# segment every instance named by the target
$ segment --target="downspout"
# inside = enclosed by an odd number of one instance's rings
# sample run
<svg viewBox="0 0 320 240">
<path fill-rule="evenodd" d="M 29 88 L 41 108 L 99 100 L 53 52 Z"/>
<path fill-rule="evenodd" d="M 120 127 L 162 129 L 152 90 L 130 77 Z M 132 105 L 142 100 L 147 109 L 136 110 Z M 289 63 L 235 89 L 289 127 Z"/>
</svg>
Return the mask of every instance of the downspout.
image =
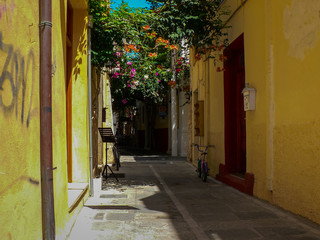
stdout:
<svg viewBox="0 0 320 240">
<path fill-rule="evenodd" d="M 88 15 L 88 64 L 88 94 L 89 102 L 88 100 L 89 110 L 89 153 L 90 173 L 90 178 L 89 182 L 90 186 L 90 193 L 89 191 L 90 196 L 94 196 L 93 181 L 93 156 L 92 129 L 92 84 L 91 79 L 92 81 L 91 70 L 91 30 L 93 26 L 92 25 L 92 16 Z"/>
<path fill-rule="evenodd" d="M 209 141 L 210 135 L 209 137 L 210 131 L 209 127 L 210 125 L 210 103 L 210 94 L 209 96 L 210 90 L 210 58 L 207 59 L 206 74 L 207 72 L 206 76 L 205 95 L 205 110 L 206 108 L 204 115 L 205 113 L 205 117 L 204 136 L 204 141 L 205 145 L 209 145 L 210 144 Z"/>
<path fill-rule="evenodd" d="M 46 240 L 55 240 L 55 220 L 54 203 L 53 180 L 52 153 L 52 81 L 51 81 L 52 65 L 52 0 L 40 0 L 40 14 L 39 35 L 40 41 L 40 84 L 39 82 L 40 96 L 40 154 L 41 176 L 41 188 L 42 210 L 42 217 L 43 239 Z"/>
<path fill-rule="evenodd" d="M 171 156 L 178 156 L 178 140 L 177 111 L 177 98 L 176 87 L 172 87 L 171 90 L 171 140 Z M 172 77 L 172 81 L 176 81 L 175 69 L 176 59 L 176 54 L 177 54 L 176 50 L 173 50 L 171 54 L 171 67 L 173 72 Z"/>
<path fill-rule="evenodd" d="M 233 18 L 236 13 L 245 5 L 248 0 L 243 0 L 239 6 L 237 8 L 229 17 L 224 23 L 223 27 L 225 27 L 229 21 Z"/>
</svg>

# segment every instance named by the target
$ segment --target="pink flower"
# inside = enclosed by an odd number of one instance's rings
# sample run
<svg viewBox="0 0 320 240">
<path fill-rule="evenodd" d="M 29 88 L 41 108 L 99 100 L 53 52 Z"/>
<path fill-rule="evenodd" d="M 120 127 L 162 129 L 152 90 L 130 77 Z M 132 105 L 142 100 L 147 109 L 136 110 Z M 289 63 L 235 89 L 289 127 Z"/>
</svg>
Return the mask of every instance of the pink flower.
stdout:
<svg viewBox="0 0 320 240">
<path fill-rule="evenodd" d="M 130 65 L 128 66 L 132 65 L 132 62 L 128 61 L 130 62 L 127 62 L 127 65 Z"/>
<path fill-rule="evenodd" d="M 130 76 L 131 77 L 133 78 L 135 75 L 136 71 L 133 67 L 133 69 L 131 69 Z"/>
<path fill-rule="evenodd" d="M 120 52 L 116 52 L 116 56 L 120 56 L 122 54 Z"/>
<path fill-rule="evenodd" d="M 156 75 L 157 76 L 160 74 L 157 72 Z"/>
<path fill-rule="evenodd" d="M 117 73 L 113 73 L 115 74 L 111 77 L 115 78 L 118 78 L 120 74 L 116 72 Z"/>
<path fill-rule="evenodd" d="M 127 99 L 123 99 L 122 102 L 124 104 L 128 103 L 127 102 Z"/>
</svg>

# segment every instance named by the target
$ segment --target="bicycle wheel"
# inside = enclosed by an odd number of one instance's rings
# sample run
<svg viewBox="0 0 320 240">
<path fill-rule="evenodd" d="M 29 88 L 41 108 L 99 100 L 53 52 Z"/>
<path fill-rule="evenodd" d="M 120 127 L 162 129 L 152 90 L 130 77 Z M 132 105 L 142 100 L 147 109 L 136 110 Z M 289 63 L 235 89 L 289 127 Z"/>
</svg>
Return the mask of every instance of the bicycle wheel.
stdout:
<svg viewBox="0 0 320 240">
<path fill-rule="evenodd" d="M 120 158 L 118 150 L 116 146 L 114 144 L 112 151 L 113 149 L 113 154 L 115 161 L 116 166 L 116 170 L 119 171 L 120 166 L 121 168 L 120 162 Z"/>
<path fill-rule="evenodd" d="M 198 177 L 201 178 L 201 171 L 202 173 L 201 168 L 201 159 L 199 159 L 198 162 L 198 170 L 197 168 Z"/>
<path fill-rule="evenodd" d="M 203 171 L 201 173 L 201 178 L 203 182 L 206 182 L 208 173 L 208 167 L 206 162 L 204 162 L 203 165 Z"/>
</svg>

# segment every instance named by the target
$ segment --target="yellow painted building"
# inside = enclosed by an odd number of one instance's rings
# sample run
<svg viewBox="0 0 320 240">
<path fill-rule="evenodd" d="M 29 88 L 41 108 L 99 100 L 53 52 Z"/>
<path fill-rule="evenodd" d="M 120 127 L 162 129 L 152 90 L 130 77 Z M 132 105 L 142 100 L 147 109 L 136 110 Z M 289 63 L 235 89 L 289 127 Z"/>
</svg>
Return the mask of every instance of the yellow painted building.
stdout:
<svg viewBox="0 0 320 240">
<path fill-rule="evenodd" d="M 106 159 L 110 165 L 114 165 L 115 161 L 113 153 L 114 142 L 107 143 L 108 150 L 108 154 L 106 158 L 106 142 L 103 141 L 99 131 L 97 130 L 100 128 L 111 128 L 114 136 L 115 132 L 113 118 L 112 101 L 111 96 L 111 92 L 109 78 L 106 69 L 99 70 L 94 66 L 92 73 L 92 118 L 93 122 L 92 126 L 93 142 L 93 174 L 97 179 L 102 175 L 103 168 L 106 163 Z"/>
<path fill-rule="evenodd" d="M 0 0 L 0 135 L 2 139 L 0 146 L 0 227 L 1 239 L 42 239 L 45 230 L 42 223 L 42 213 L 47 210 L 42 208 L 41 174 L 40 137 L 40 41 L 39 35 L 43 28 L 51 23 L 45 23 L 39 27 L 40 20 L 39 11 L 40 1 L 8 0 Z M 63 0 L 61 1 L 52 1 L 52 104 L 52 146 L 53 188 L 55 231 L 56 239 L 65 239 L 71 228 L 76 216 L 89 193 L 89 110 L 88 77 L 88 7 L 87 0 Z"/>
<path fill-rule="evenodd" d="M 268 201 L 283 208 L 320 223 L 320 163 L 320 111 L 316 104 L 320 101 L 319 63 L 320 59 L 320 19 L 319 14 L 320 2 L 316 0 L 224 0 L 221 5 L 229 8 L 230 14 L 226 19 L 229 45 L 218 54 L 224 54 L 227 58 L 224 62 L 209 60 L 196 61 L 191 58 L 191 81 L 193 108 L 195 103 L 203 101 L 204 105 L 203 118 L 203 134 L 195 134 L 193 118 L 192 142 L 203 144 L 212 144 L 216 147 L 209 150 L 208 158 L 210 175 L 242 191 Z M 246 86 L 254 100 L 248 100 L 248 95 L 241 93 Z M 193 149 L 191 154 L 194 164 L 199 154 Z M 245 107 L 253 110 L 244 111 Z"/>
</svg>

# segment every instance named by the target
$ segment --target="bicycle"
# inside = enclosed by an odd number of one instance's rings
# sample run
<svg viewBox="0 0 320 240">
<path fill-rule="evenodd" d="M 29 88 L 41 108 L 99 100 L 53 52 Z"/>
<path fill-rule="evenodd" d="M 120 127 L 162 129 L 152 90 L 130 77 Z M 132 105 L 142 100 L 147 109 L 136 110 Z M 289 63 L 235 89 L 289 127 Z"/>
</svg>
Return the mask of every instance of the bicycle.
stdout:
<svg viewBox="0 0 320 240">
<path fill-rule="evenodd" d="M 199 152 L 201 152 L 200 158 L 198 160 L 198 168 L 197 166 L 198 177 L 202 179 L 203 182 L 206 182 L 208 174 L 209 169 L 206 160 L 207 151 L 209 147 L 214 147 L 214 145 L 201 145 L 193 143 L 192 145 L 196 146 Z"/>
<path fill-rule="evenodd" d="M 116 143 L 115 142 L 112 148 L 114 158 L 116 167 L 116 170 L 119 171 L 120 166 L 121 168 L 120 160 L 120 156 L 118 148 Z"/>
</svg>

